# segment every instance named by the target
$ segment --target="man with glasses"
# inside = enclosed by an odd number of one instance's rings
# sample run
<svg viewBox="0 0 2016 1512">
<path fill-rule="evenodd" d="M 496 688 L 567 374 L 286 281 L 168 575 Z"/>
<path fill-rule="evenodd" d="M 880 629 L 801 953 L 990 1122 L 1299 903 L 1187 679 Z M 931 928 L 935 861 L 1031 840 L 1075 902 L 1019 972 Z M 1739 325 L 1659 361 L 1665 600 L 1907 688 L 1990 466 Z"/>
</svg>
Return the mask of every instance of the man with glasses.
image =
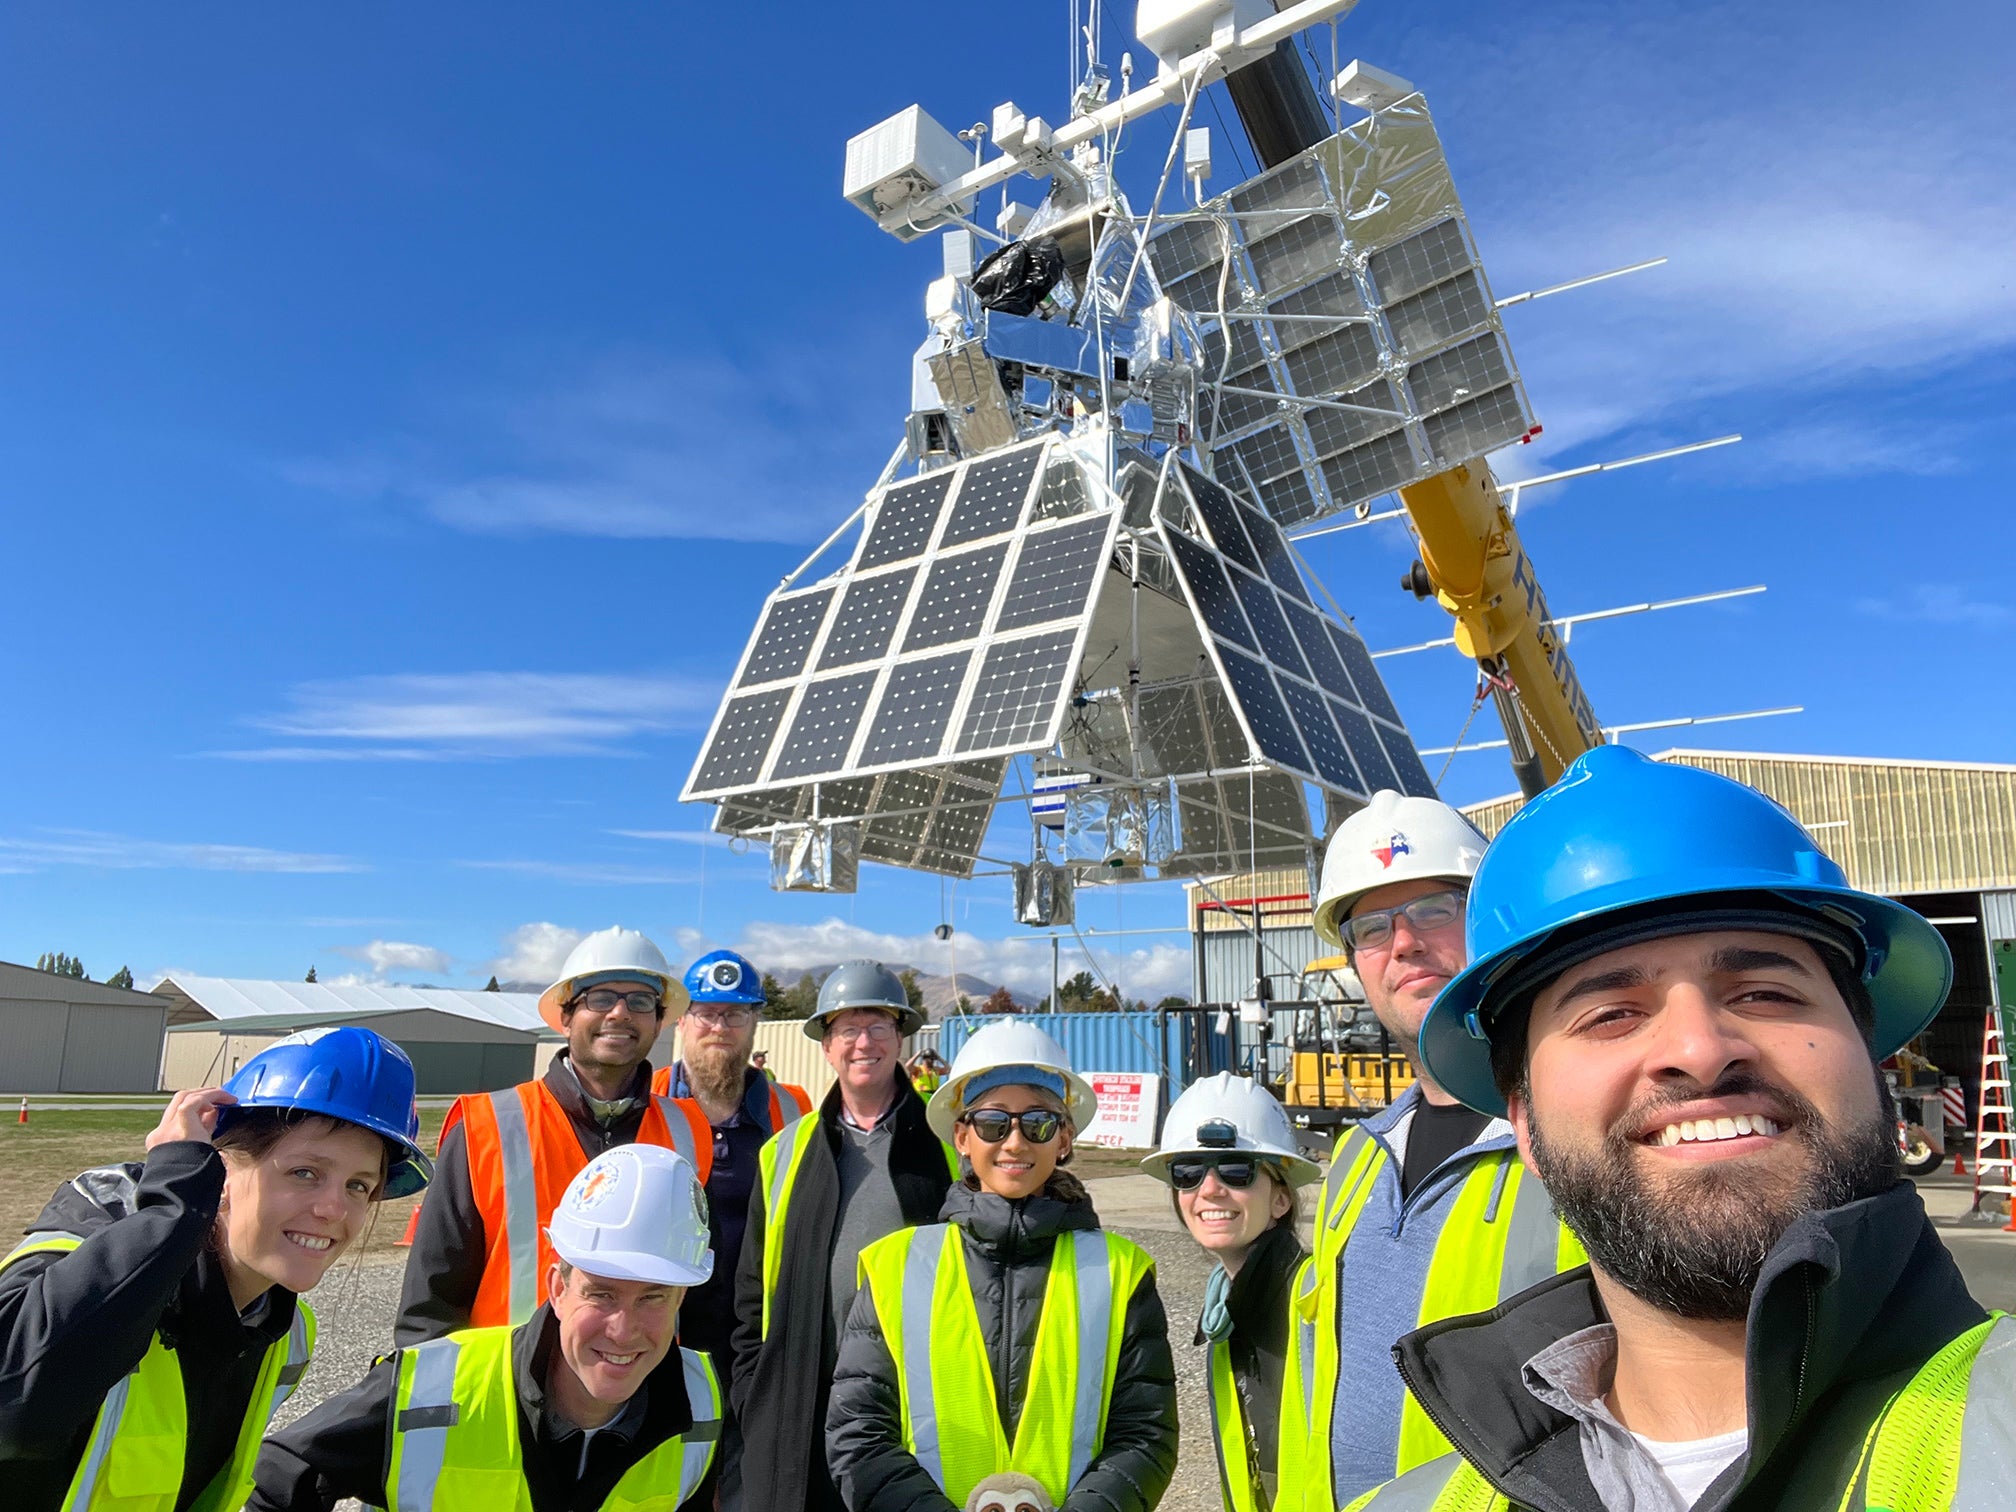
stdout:
<svg viewBox="0 0 2016 1512">
<path fill-rule="evenodd" d="M 1301 1499 L 1304 1512 L 1329 1512 L 1391 1477 L 1447 1452 L 1447 1441 L 1405 1390 L 1392 1367 L 1392 1345 L 1402 1335 L 1440 1318 L 1484 1309 L 1584 1259 L 1579 1245 L 1560 1225 L 1545 1192 L 1522 1172 L 1510 1124 L 1466 1108 L 1424 1073 L 1417 1046 L 1422 1023 L 1438 992 L 1466 966 L 1463 903 L 1487 843 L 1462 815 L 1444 803 L 1388 790 L 1340 826 L 1328 843 L 1313 921 L 1320 936 L 1348 951 L 1372 1010 L 1415 1068 L 1416 1080 L 1390 1107 L 1358 1123 L 1339 1141 L 1321 1190 L 1315 1225 L 1315 1256 L 1294 1298 L 1298 1321 L 1312 1345 L 1313 1367 L 1282 1431 L 1302 1434 Z"/>
<path fill-rule="evenodd" d="M 837 1080 L 816 1111 L 772 1137 L 762 1150 L 757 1186 L 750 1203 L 736 1280 L 732 1404 L 743 1428 L 742 1491 L 745 1506 L 771 1512 L 841 1512 L 843 1504 L 828 1469 L 825 1446 L 827 1406 L 841 1328 L 855 1296 L 858 1257 L 864 1246 L 902 1228 L 935 1222 L 958 1167 L 957 1156 L 930 1130 L 924 1104 L 901 1069 L 901 1042 L 923 1023 L 894 970 L 865 959 L 840 965 L 826 978 L 804 1032 L 819 1041 Z"/>
<path fill-rule="evenodd" d="M 706 1115 L 695 1101 L 652 1095 L 649 1055 L 668 1010 L 684 1012 L 688 995 L 656 945 L 639 932 L 618 927 L 589 934 L 571 951 L 560 978 L 540 998 L 541 1017 L 568 1040 L 541 1080 L 459 1098 L 444 1123 L 433 1186 L 418 1215 L 394 1337 L 404 1347 L 468 1327 L 518 1326 L 530 1318 L 542 1300 L 539 1287 L 554 1261 L 546 1226 L 572 1178 L 595 1156 L 620 1145 L 642 1143 L 675 1149 L 693 1165 L 703 1184 L 711 1174 L 714 1144 Z"/>
</svg>

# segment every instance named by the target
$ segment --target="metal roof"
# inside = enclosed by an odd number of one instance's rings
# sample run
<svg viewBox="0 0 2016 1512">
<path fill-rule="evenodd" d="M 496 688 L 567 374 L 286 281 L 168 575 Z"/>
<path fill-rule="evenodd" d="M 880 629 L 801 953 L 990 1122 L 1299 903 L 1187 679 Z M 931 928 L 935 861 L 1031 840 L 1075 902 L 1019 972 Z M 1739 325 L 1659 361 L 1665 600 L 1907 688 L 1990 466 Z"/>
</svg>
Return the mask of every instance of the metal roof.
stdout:
<svg viewBox="0 0 2016 1512">
<path fill-rule="evenodd" d="M 288 1032 L 295 1029 L 398 1019 L 400 1032 L 390 1037 L 428 1038 L 415 1015 L 439 1015 L 458 1022 L 452 1037 L 514 1041 L 529 1038 L 556 1038 L 539 1018 L 536 994 L 384 985 L 338 985 L 177 975 L 164 979 L 153 991 L 176 1002 L 169 1015 L 170 1030 L 221 1027 L 236 1032 Z"/>
</svg>

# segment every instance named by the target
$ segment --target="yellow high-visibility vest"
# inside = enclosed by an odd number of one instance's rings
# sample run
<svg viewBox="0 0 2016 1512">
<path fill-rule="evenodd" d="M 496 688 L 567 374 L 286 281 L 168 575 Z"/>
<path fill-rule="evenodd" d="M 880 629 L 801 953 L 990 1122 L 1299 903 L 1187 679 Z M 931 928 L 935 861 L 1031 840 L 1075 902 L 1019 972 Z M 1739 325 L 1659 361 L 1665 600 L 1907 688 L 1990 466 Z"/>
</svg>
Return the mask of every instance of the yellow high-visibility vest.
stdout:
<svg viewBox="0 0 2016 1512">
<path fill-rule="evenodd" d="M 1031 1476 L 1059 1506 L 1101 1447 L 1129 1301 L 1154 1264 L 1144 1250 L 1123 1237 L 1098 1230 L 1062 1232 L 1053 1248 L 1027 1387 L 1012 1447 L 995 1404 L 995 1381 L 957 1227 L 936 1224 L 899 1231 L 866 1247 L 860 1256 L 860 1281 L 869 1287 L 897 1375 L 904 1445 L 956 1505 L 963 1505 L 982 1478 L 1010 1470 Z"/>
<path fill-rule="evenodd" d="M 2008 1506 L 2010 1468 L 2016 1457 L 2016 1318 L 2000 1312 L 1946 1344 L 1891 1398 L 1866 1434 L 1861 1457 L 1836 1512 L 1988 1512 Z M 1346 1512 L 1510 1512 L 1514 1505 L 1465 1459 L 1452 1453 L 1354 1500 Z"/>
<path fill-rule="evenodd" d="M 1341 1143 L 1325 1179 L 1316 1215 L 1315 1256 L 1294 1287 L 1290 1365 L 1298 1390 L 1284 1394 L 1282 1489 L 1276 1512 L 1333 1512 L 1330 1424 L 1339 1375 L 1337 1278 L 1342 1257 L 1389 1156 L 1383 1144 L 1355 1128 Z M 1479 1156 L 1465 1175 L 1439 1231 L 1414 1326 L 1488 1309 L 1549 1277 L 1587 1262 L 1586 1251 L 1556 1215 L 1544 1187 L 1524 1170 L 1514 1149 Z M 1403 1402 L 1395 1475 L 1447 1455 L 1451 1446 L 1410 1394 Z M 1292 1496 L 1288 1444 L 1294 1440 Z"/>
<path fill-rule="evenodd" d="M 531 1512 L 532 1503 L 523 1468 L 510 1326 L 462 1331 L 406 1348 L 400 1353 L 384 1505 L 392 1512 Z M 602 1512 L 672 1512 L 696 1493 L 712 1464 L 721 1432 L 720 1385 L 705 1353 L 679 1349 L 693 1424 L 686 1432 L 663 1441 L 629 1468 L 602 1503 Z"/>
<path fill-rule="evenodd" d="M 90 1431 L 83 1454 L 60 1512 L 174 1512 L 184 1475 L 188 1420 L 179 1359 L 156 1335 L 138 1365 L 108 1392 Z M 191 1512 L 237 1512 L 252 1490 L 258 1451 L 272 1416 L 297 1387 L 313 1353 L 316 1320 L 306 1303 L 297 1298 L 289 1333 L 268 1346 L 231 1459 L 191 1506 Z M 84 1240 L 73 1234 L 44 1231 L 31 1236 L 0 1262 L 0 1271 L 31 1254 L 75 1251 Z"/>
<path fill-rule="evenodd" d="M 772 1306 L 782 1269 L 789 1204 L 804 1158 L 823 1127 L 823 1120 L 815 1113 L 798 1120 L 768 1139 L 759 1154 L 759 1185 L 765 1196 L 761 1337 L 767 1338 L 770 1330 Z M 961 1179 L 960 1160 L 954 1148 L 941 1142 L 953 1182 Z"/>
</svg>

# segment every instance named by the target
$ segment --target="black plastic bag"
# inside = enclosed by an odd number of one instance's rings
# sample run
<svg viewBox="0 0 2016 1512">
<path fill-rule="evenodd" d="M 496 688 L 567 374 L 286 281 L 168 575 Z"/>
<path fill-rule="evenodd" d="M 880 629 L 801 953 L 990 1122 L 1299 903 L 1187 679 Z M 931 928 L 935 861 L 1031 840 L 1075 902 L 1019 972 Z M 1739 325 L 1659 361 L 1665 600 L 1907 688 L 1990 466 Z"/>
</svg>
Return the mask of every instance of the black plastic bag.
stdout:
<svg viewBox="0 0 2016 1512">
<path fill-rule="evenodd" d="M 1016 241 L 1000 248 L 984 259 L 974 273 L 971 287 L 985 309 L 1021 316 L 1031 315 L 1064 274 L 1064 258 L 1054 238 L 1039 237 L 1031 241 Z"/>
</svg>

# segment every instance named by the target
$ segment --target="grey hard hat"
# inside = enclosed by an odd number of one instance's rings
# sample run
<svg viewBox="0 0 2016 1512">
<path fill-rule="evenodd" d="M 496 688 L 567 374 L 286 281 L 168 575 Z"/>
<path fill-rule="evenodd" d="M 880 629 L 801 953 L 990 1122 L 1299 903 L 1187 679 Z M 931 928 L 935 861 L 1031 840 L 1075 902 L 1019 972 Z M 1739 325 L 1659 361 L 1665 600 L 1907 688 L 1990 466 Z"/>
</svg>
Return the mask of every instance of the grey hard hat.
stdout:
<svg viewBox="0 0 2016 1512">
<path fill-rule="evenodd" d="M 833 970 L 821 985 L 816 1011 L 805 1021 L 804 1030 L 808 1037 L 823 1040 L 828 1019 L 841 1012 L 861 1008 L 885 1010 L 896 1017 L 900 1034 L 908 1038 L 924 1023 L 924 1015 L 910 1005 L 904 986 L 897 974 L 877 962 L 863 959 L 844 963 Z"/>
</svg>

